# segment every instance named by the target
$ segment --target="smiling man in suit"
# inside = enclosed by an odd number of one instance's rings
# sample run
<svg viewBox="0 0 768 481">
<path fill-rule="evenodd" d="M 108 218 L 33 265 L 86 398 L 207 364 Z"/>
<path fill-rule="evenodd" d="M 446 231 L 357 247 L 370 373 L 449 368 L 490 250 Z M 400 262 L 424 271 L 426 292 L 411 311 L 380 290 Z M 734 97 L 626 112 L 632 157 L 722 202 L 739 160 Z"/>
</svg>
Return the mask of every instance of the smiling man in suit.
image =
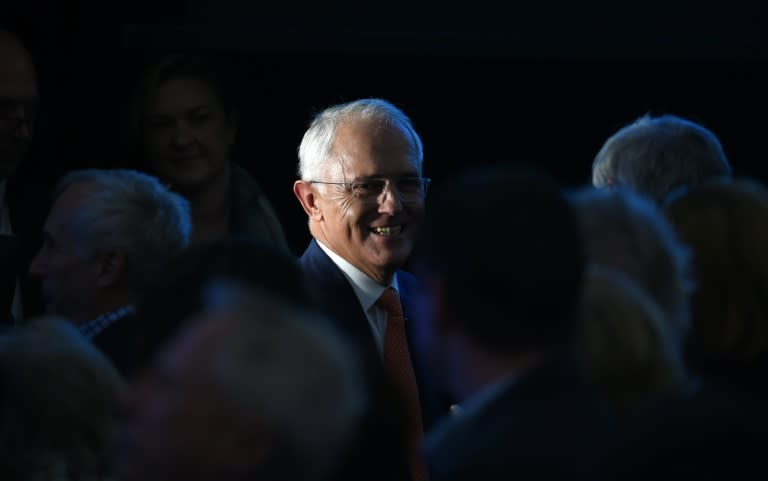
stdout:
<svg viewBox="0 0 768 481">
<path fill-rule="evenodd" d="M 363 99 L 329 108 L 317 115 L 304 135 L 299 151 L 299 179 L 294 183 L 294 192 L 309 218 L 309 229 L 314 239 L 299 260 L 327 312 L 361 350 L 373 379 L 382 366 L 388 381 L 400 397 L 404 418 L 399 421 L 406 438 L 403 452 L 407 453 L 410 475 L 413 480 L 426 479 L 425 469 L 419 454 L 423 428 L 439 415 L 439 408 L 434 408 L 422 369 L 413 363 L 410 335 L 412 311 L 409 304 L 418 288 L 415 278 L 401 269 L 409 258 L 424 217 L 424 201 L 429 180 L 422 176 L 423 149 L 421 141 L 409 118 L 391 103 L 380 99 Z M 368 433 L 365 443 L 377 442 L 381 436 Z M 381 396 L 372 395 L 382 402 L 381 409 L 393 413 Z M 392 459 L 382 459 L 382 463 L 392 466 Z M 386 428 L 380 415 L 379 427 Z M 372 380 L 372 386 L 383 385 Z"/>
</svg>

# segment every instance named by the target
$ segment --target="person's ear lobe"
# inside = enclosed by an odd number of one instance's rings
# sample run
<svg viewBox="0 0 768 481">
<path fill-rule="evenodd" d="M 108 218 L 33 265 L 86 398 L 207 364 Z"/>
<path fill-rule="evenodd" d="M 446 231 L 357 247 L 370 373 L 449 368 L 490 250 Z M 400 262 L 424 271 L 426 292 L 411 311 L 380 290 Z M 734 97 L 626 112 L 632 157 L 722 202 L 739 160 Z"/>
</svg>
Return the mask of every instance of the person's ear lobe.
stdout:
<svg viewBox="0 0 768 481">
<path fill-rule="evenodd" d="M 318 198 L 314 188 L 310 182 L 302 180 L 297 180 L 294 184 L 293 190 L 295 195 L 301 204 L 304 210 L 311 220 L 318 221 L 322 220 L 322 212 L 317 202 Z"/>
<path fill-rule="evenodd" d="M 122 281 L 127 268 L 127 258 L 124 252 L 114 250 L 106 252 L 98 256 L 97 260 L 98 264 L 97 283 L 98 287 L 107 287 L 117 284 Z"/>
</svg>

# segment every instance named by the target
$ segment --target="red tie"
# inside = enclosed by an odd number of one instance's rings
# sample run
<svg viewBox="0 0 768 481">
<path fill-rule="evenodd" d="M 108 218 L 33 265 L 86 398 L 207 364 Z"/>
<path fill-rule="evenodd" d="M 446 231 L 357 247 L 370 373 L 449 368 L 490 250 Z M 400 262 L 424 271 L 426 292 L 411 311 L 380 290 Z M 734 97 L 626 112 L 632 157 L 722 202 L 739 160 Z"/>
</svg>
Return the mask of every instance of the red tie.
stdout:
<svg viewBox="0 0 768 481">
<path fill-rule="evenodd" d="M 385 290 L 375 304 L 388 313 L 384 344 L 384 361 L 385 367 L 403 398 L 409 418 L 408 422 L 409 456 L 412 481 L 427 481 L 428 477 L 425 460 L 422 454 L 423 428 L 418 389 L 408 346 L 405 325 L 405 320 L 397 292 L 391 287 Z"/>
</svg>

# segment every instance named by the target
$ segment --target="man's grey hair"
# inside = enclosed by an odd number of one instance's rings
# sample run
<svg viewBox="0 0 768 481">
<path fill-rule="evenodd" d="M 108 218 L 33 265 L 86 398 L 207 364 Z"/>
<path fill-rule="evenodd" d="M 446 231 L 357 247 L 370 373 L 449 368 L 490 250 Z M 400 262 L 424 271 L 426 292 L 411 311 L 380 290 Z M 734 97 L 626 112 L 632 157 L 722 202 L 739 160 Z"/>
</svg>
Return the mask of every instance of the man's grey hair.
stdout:
<svg viewBox="0 0 768 481">
<path fill-rule="evenodd" d="M 715 134 L 701 125 L 689 120 L 668 114 L 656 117 L 645 115 L 619 130 L 606 141 L 594 159 L 592 167 L 592 183 L 597 187 L 624 185 L 660 203 L 671 193 L 682 187 L 691 188 L 711 179 L 731 176 L 732 170 L 721 144 Z"/>
<path fill-rule="evenodd" d="M 575 206 L 581 225 L 588 262 L 622 272 L 639 284 L 665 312 L 666 316 L 681 339 L 687 334 L 689 323 L 689 297 L 693 288 L 689 250 L 679 239 L 672 225 L 663 215 L 660 208 L 644 197 L 627 189 L 604 190 L 588 187 L 570 193 L 569 197 Z"/>
<path fill-rule="evenodd" d="M 85 169 L 71 172 L 60 179 L 54 191 L 55 199 L 74 184 L 88 184 L 94 187 L 87 195 L 89 199 L 82 204 L 68 226 L 78 239 L 79 255 L 85 259 L 112 249 L 120 249 L 125 252 L 133 280 L 139 288 L 160 273 L 168 262 L 188 245 L 191 233 L 191 219 L 188 201 L 177 193 L 172 192 L 153 176 L 133 170 L 123 169 Z"/>
<path fill-rule="evenodd" d="M 407 115 L 388 101 L 376 98 L 367 98 L 333 106 L 319 113 L 313 120 L 304 135 L 298 150 L 299 161 L 298 174 L 302 180 L 320 180 L 333 158 L 333 146 L 338 126 L 343 122 L 352 120 L 373 121 L 397 128 L 403 131 L 411 143 L 414 164 L 421 175 L 423 160 L 423 146 L 420 138 Z"/>
<path fill-rule="evenodd" d="M 278 439 L 279 445 L 268 471 L 286 474 L 285 480 L 296 479 L 318 481 L 327 478 L 344 456 L 361 417 L 366 403 L 361 372 L 350 345 L 332 328 L 328 319 L 257 289 L 245 288 L 231 282 L 215 281 L 206 288 L 206 302 L 209 313 L 223 313 L 228 324 L 222 341 L 211 365 L 213 381 L 222 394 L 229 411 L 240 417 L 245 425 L 253 419 L 257 426 L 265 422 Z"/>
</svg>

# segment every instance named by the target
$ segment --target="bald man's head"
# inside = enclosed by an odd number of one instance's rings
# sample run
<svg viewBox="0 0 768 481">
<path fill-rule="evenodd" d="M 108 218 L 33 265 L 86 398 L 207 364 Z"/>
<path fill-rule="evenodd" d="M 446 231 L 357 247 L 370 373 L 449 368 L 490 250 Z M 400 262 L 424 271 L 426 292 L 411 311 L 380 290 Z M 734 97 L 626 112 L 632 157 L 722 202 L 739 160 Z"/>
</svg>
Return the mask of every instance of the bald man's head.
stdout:
<svg viewBox="0 0 768 481">
<path fill-rule="evenodd" d="M 30 54 L 16 35 L 6 30 L 0 29 L 0 178 L 5 178 L 13 174 L 28 151 L 31 142 L 39 97 L 36 73 Z"/>
</svg>

